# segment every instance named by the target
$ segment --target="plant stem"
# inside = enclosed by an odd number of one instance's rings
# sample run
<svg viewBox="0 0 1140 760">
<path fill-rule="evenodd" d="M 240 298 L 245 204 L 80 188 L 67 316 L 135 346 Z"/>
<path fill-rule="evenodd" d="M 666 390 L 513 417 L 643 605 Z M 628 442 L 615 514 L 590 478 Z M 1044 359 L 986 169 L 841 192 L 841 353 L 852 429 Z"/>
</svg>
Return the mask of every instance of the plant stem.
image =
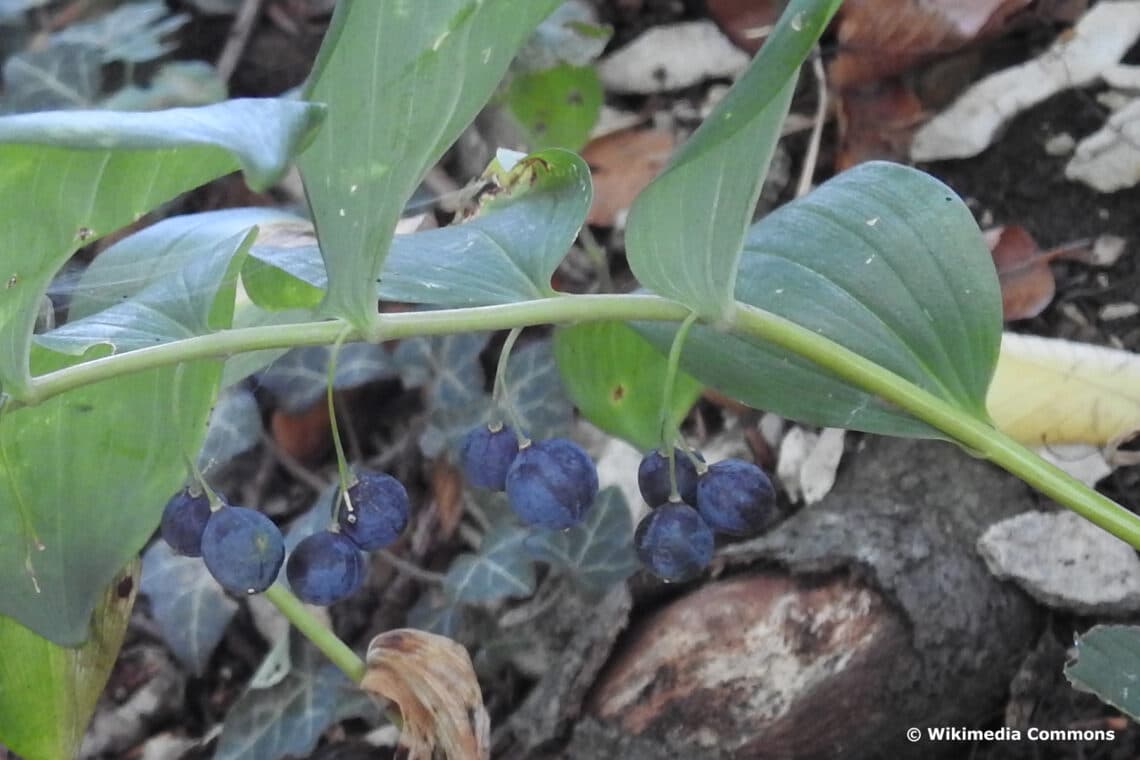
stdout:
<svg viewBox="0 0 1140 760">
<path fill-rule="evenodd" d="M 858 354 L 778 315 L 738 303 L 731 321 L 736 331 L 766 340 L 807 358 L 841 378 L 894 404 L 941 431 L 964 447 L 983 456 L 1117 537 L 1140 549 L 1140 517 L 1090 488 L 985 422 L 960 411 L 948 403 Z"/>
<path fill-rule="evenodd" d="M 616 320 L 681 321 L 690 311 L 678 303 L 653 295 L 599 294 L 592 295 L 558 296 L 511 304 L 382 315 L 365 333 L 342 320 L 232 329 L 93 360 L 41 375 L 33 379 L 26 392 L 11 398 L 6 406 L 11 409 L 35 404 L 71 389 L 122 375 L 199 359 L 220 358 L 255 350 L 331 344 L 344 332 L 347 340 L 378 342 L 400 338 L 506 329 L 531 325 Z"/>
<path fill-rule="evenodd" d="M 523 429 L 522 420 L 511 398 L 507 387 L 506 376 L 509 359 L 518 338 L 521 334 L 523 328 L 517 326 L 509 332 L 505 340 L 499 356 L 494 380 L 492 397 L 495 407 L 505 412 L 510 423 L 513 427 L 520 448 L 529 444 L 528 433 Z"/>
<path fill-rule="evenodd" d="M 662 391 L 662 398 L 659 417 L 659 433 L 663 452 L 667 457 L 670 488 L 670 501 L 680 501 L 676 478 L 675 443 L 679 431 L 670 426 L 669 411 L 674 389 L 676 376 L 684 343 L 693 324 L 697 319 L 697 315 L 694 311 L 682 321 L 675 335 L 668 355 Z"/>
<path fill-rule="evenodd" d="M 334 501 L 332 520 L 336 523 L 342 506 L 347 506 L 350 512 L 353 508 L 349 500 L 350 474 L 340 435 L 335 406 L 335 380 L 337 361 L 341 347 L 352 330 L 346 326 L 332 345 L 327 366 L 326 391 L 326 400 L 331 431 L 337 463 L 339 480 L 339 489 Z"/>
<path fill-rule="evenodd" d="M 366 666 L 363 660 L 328 628 L 309 612 L 301 601 L 290 591 L 278 582 L 264 592 L 265 597 L 278 608 L 287 619 L 355 683 L 359 683 L 365 674 Z"/>
</svg>

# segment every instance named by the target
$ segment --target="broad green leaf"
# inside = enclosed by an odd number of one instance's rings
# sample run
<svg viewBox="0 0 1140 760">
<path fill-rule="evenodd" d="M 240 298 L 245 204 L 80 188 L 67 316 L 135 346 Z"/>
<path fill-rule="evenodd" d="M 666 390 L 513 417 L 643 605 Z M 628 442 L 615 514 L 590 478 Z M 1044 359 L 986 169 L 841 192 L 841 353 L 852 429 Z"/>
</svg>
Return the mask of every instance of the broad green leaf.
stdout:
<svg viewBox="0 0 1140 760">
<path fill-rule="evenodd" d="M 566 572 L 585 593 L 595 598 L 601 597 L 615 584 L 620 582 L 636 571 L 638 564 L 633 549 L 633 526 L 630 510 L 620 490 L 614 486 L 600 491 L 596 501 L 583 522 L 565 531 L 546 531 L 529 536 L 525 546 L 534 558 L 549 563 Z"/>
<path fill-rule="evenodd" d="M 517 302 L 553 295 L 550 279 L 575 239 L 585 219 L 592 197 L 588 166 L 579 156 L 554 148 L 523 158 L 507 176 L 505 192 L 484 206 L 479 215 L 462 224 L 395 237 L 377 288 L 381 299 L 444 306 L 475 306 Z M 273 230 L 252 248 L 250 257 L 285 273 L 312 288 L 323 291 L 328 285 L 319 249 L 302 224 L 290 230 Z"/>
<path fill-rule="evenodd" d="M 66 43 L 80 45 L 98 52 L 103 63 L 121 62 L 130 63 L 143 63 L 166 55 L 177 48 L 177 40 L 162 41 L 191 20 L 187 14 L 172 15 L 162 0 L 147 0 L 124 5 L 90 20 L 69 25 L 51 37 L 50 44 Z"/>
<path fill-rule="evenodd" d="M 233 303 L 219 304 L 220 315 L 213 314 L 214 304 L 220 284 L 228 280 L 231 293 L 236 282 L 237 270 L 254 235 L 252 231 L 213 241 L 212 245 L 205 241 L 197 249 L 198 256 L 186 262 L 181 270 L 153 281 L 135 296 L 97 312 L 79 318 L 51 331 L 35 336 L 35 342 L 59 353 L 80 356 L 96 345 L 109 345 L 114 353 L 123 353 L 168 342 L 207 334 L 222 326 L 228 326 L 232 317 Z"/>
<path fill-rule="evenodd" d="M 986 419 L 985 397 L 998 355 L 1002 323 L 1000 293 L 990 254 L 967 207 L 942 183 L 923 172 L 900 165 L 872 161 L 837 176 L 812 193 L 773 212 L 749 231 L 735 292 L 738 300 L 792 320 L 870 359 L 977 418 Z M 903 436 L 941 437 L 936 430 L 783 349 L 694 325 L 681 362 L 696 378 L 747 404 L 811 424 Z M 672 337 L 671 330 L 647 325 L 642 330 L 662 350 Z"/>
<path fill-rule="evenodd" d="M 259 241 L 278 235 L 280 229 L 290 228 L 298 222 L 298 217 L 273 208 L 258 207 L 232 209 L 169 217 L 130 235 L 108 247 L 76 278 L 56 278 L 48 292 L 70 295 L 69 318 L 74 320 L 108 308 L 134 296 L 155 282 L 178 277 L 186 266 L 209 255 L 221 240 L 246 233 L 256 225 Z"/>
<path fill-rule="evenodd" d="M 1140 687 L 1136 686 L 1140 678 L 1140 628 L 1135 626 L 1113 625 L 1098 625 L 1076 639 L 1077 660 L 1066 665 L 1064 674 L 1075 687 L 1093 693 L 1105 702 L 1126 713 L 1135 720 L 1140 720 Z"/>
<path fill-rule="evenodd" d="M 184 458 L 199 450 L 220 376 L 221 361 L 200 361 L 183 365 L 181 384 L 175 388 L 176 367 L 166 367 L 130 374 L 72 390 L 35 406 L 12 409 L 0 415 L 0 537 L 0 575 L 9 580 L 0 586 L 0 611 L 59 644 L 74 645 L 83 641 L 97 596 L 118 570 L 141 548 L 156 526 L 164 504 L 185 478 Z M 181 300 L 167 304 L 155 299 L 155 314 L 143 310 L 131 315 L 136 320 L 97 322 L 99 317 L 121 308 L 117 306 L 76 321 L 85 331 L 65 337 L 60 345 L 74 351 L 105 352 L 104 342 L 127 347 L 149 318 L 153 336 L 163 339 L 157 326 L 175 333 L 197 334 L 198 330 L 227 327 L 232 317 L 241 243 L 232 238 L 227 255 L 209 256 L 187 268 L 181 276 L 156 280 L 126 304 L 139 303 L 154 290 L 169 290 Z M 55 370 L 74 363 L 74 359 L 36 345 L 31 356 L 37 372 Z M 179 287 L 166 288 L 173 279 Z"/>
<path fill-rule="evenodd" d="M 5 90 L 0 99 L 0 113 L 15 113 L 92 107 L 98 99 L 102 85 L 102 62 L 100 52 L 81 44 L 61 43 L 44 48 L 27 50 L 10 56 L 4 63 L 2 71 Z"/>
<path fill-rule="evenodd" d="M 452 448 L 459 439 L 485 416 L 489 398 L 484 389 L 485 378 L 479 357 L 490 335 L 483 333 L 472 333 L 401 341 L 393 356 L 405 388 L 423 388 L 428 411 L 428 422 L 418 441 L 422 452 L 429 457 L 435 457 L 447 448 Z"/>
<path fill-rule="evenodd" d="M 517 51 L 538 23 L 557 6 L 559 0 L 435 0 L 431 2 L 344 0 L 338 4 L 304 96 L 329 105 L 329 118 L 311 148 L 301 157 L 300 165 L 329 277 L 328 309 L 357 324 L 371 320 L 376 312 L 375 281 L 380 274 L 401 210 L 428 168 L 438 160 L 490 97 Z"/>
<path fill-rule="evenodd" d="M 218 584 L 200 558 L 176 555 L 164 541 L 158 540 L 143 554 L 140 590 L 149 599 L 151 614 L 166 645 L 179 661 L 195 675 L 202 675 L 228 624 L 238 610 L 238 603 Z"/>
<path fill-rule="evenodd" d="M 27 760 L 55 760 L 77 756 L 84 733 L 119 652 L 134 601 L 138 566 L 134 562 L 102 591 L 91 624 L 89 640 L 79 648 L 63 647 L 45 639 L 8 617 L 0 615 L 0 742 Z"/>
<path fill-rule="evenodd" d="M 524 544 L 531 531 L 514 525 L 502 524 L 490 530 L 485 536 L 478 552 L 474 554 L 462 554 L 453 561 L 443 581 L 443 588 L 449 599 L 466 603 L 490 602 L 507 598 L 527 597 L 534 592 L 536 581 L 534 565 L 525 550 Z"/>
<path fill-rule="evenodd" d="M 555 356 L 563 382 L 572 401 L 589 420 L 606 432 L 624 439 L 645 451 L 661 444 L 660 420 L 667 360 L 665 355 L 626 325 L 614 322 L 593 322 L 559 328 L 554 335 Z M 701 393 L 701 383 L 679 370 L 668 410 L 668 424 L 675 430 Z M 654 334 L 662 336 L 677 326 L 659 327 Z M 669 351 L 667 340 L 662 350 Z"/>
<path fill-rule="evenodd" d="M 374 706 L 351 699 L 358 691 L 348 678 L 298 634 L 293 634 L 291 649 L 291 669 L 284 678 L 271 688 L 247 690 L 232 707 L 226 717 L 214 756 L 214 760 L 242 760 L 248 758 L 308 757 L 324 732 L 335 721 L 351 717 L 375 717 Z M 356 715 L 347 715 L 340 708 L 345 701 L 352 701 Z"/>
<path fill-rule="evenodd" d="M 40 299 L 52 278 L 77 248 L 133 221 L 163 201 L 225 173 L 241 168 L 252 186 L 264 189 L 284 171 L 291 157 L 311 135 L 324 113 L 320 106 L 283 100 L 237 100 L 205 107 L 145 113 L 123 113 L 74 111 L 28 114 L 0 118 L 0 239 L 0 278 L 4 283 L 4 297 L 0 304 L 0 382 L 5 392 L 19 398 L 29 382 L 28 359 L 32 329 Z"/>
<path fill-rule="evenodd" d="M 603 101 L 603 88 L 593 67 L 562 64 L 551 68 L 518 75 L 511 80 L 507 95 L 507 101 L 511 111 L 524 130 L 531 150 L 553 147 L 578 150 L 585 144 L 600 112 Z"/>
<path fill-rule="evenodd" d="M 663 296 L 677 300 L 707 318 L 719 322 L 731 310 L 741 246 L 788 108 L 800 65 L 839 6 L 841 0 L 791 0 L 751 66 L 688 141 L 679 149 L 663 172 L 637 197 L 629 212 L 626 240 L 628 263 L 642 285 Z"/>
</svg>

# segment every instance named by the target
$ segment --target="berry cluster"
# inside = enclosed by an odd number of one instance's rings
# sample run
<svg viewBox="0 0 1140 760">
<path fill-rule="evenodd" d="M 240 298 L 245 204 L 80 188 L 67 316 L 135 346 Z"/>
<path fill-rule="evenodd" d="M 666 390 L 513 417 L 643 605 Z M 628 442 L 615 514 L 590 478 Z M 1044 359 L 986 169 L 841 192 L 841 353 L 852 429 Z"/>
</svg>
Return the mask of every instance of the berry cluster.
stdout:
<svg viewBox="0 0 1140 760">
<path fill-rule="evenodd" d="M 599 486 L 596 467 L 584 450 L 577 444 L 565 438 L 555 438 L 533 441 L 522 438 L 509 426 L 496 424 L 476 427 L 465 438 L 460 453 L 461 465 L 469 484 L 506 492 L 509 506 L 524 524 L 551 529 L 566 529 L 580 522 L 594 502 Z"/>
<path fill-rule="evenodd" d="M 675 451 L 672 480 L 668 456 L 654 450 L 645 456 L 638 469 L 638 484 L 645 502 L 653 509 L 637 526 L 633 544 L 643 566 L 665 580 L 676 581 L 693 577 L 710 563 L 714 546 L 714 533 L 742 536 L 754 535 L 770 527 L 776 516 L 774 488 L 762 469 L 754 464 L 733 458 L 706 465 L 701 453 Z M 502 423 L 476 427 L 467 434 L 460 451 L 460 464 L 470 485 L 506 492 L 510 508 L 525 525 L 563 530 L 580 522 L 598 494 L 598 479 L 595 465 L 580 446 L 562 437 L 530 442 Z M 673 480 L 676 484 L 676 499 L 673 495 Z"/>
<path fill-rule="evenodd" d="M 754 464 L 737 459 L 728 459 L 706 466 L 700 452 L 687 453 L 674 449 L 674 475 L 677 499 L 673 497 L 668 457 L 655 450 L 646 455 L 639 466 L 638 481 L 641 494 L 652 510 L 637 526 L 634 539 L 636 553 L 644 566 L 663 579 L 671 581 L 685 580 L 696 575 L 708 565 L 713 554 L 715 532 L 738 536 L 756 535 L 769 527 L 776 517 L 774 488 L 763 470 Z"/>
<path fill-rule="evenodd" d="M 361 584 L 367 569 L 361 553 L 383 548 L 397 539 L 408 523 L 410 508 L 407 492 L 399 481 L 386 474 L 362 472 L 343 495 L 334 526 L 301 539 L 285 561 L 284 539 L 277 525 L 257 510 L 222 503 L 213 508 L 206 495 L 183 490 L 173 496 L 164 509 L 159 533 L 177 554 L 202 558 L 208 570 L 223 588 L 238 595 L 264 592 L 276 579 L 284 563 L 288 580 L 297 597 L 310 604 L 327 605 L 351 595 Z"/>
</svg>

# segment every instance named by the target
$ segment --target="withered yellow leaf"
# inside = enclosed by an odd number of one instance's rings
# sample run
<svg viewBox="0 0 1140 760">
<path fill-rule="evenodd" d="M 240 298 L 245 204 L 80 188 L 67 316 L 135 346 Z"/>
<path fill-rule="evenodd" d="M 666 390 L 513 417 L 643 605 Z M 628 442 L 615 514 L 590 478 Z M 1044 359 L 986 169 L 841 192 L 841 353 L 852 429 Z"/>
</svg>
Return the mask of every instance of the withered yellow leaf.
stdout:
<svg viewBox="0 0 1140 760">
<path fill-rule="evenodd" d="M 1006 332 L 1003 337 L 997 368 L 987 396 L 988 410 L 997 428 L 1026 445 L 1047 445 L 1065 443 L 1085 443 L 1103 447 L 1118 438 L 1140 428 L 1140 354 L 1098 346 Z"/>
<path fill-rule="evenodd" d="M 469 655 L 461 645 L 445 637 L 413 629 L 396 629 L 376 636 L 370 643 L 366 657 L 367 672 L 359 685 L 370 694 L 390 700 L 398 706 L 403 721 L 400 742 L 408 760 L 431 760 L 436 749 L 449 760 L 486 760 L 490 754 L 489 719 Z"/>
</svg>

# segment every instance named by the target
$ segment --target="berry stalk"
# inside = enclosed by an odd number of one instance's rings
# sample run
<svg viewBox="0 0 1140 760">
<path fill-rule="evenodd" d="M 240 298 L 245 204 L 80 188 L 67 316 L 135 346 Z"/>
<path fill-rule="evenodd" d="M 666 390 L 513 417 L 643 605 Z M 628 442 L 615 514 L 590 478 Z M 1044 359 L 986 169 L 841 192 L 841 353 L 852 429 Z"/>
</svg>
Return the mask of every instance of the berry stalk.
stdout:
<svg viewBox="0 0 1140 760">
<path fill-rule="evenodd" d="M 278 608 L 285 617 L 338 667 L 354 683 L 359 683 L 366 671 L 366 665 L 362 659 L 338 637 L 307 610 L 302 602 L 291 592 L 280 583 L 275 583 L 264 592 L 265 597 Z"/>
</svg>

